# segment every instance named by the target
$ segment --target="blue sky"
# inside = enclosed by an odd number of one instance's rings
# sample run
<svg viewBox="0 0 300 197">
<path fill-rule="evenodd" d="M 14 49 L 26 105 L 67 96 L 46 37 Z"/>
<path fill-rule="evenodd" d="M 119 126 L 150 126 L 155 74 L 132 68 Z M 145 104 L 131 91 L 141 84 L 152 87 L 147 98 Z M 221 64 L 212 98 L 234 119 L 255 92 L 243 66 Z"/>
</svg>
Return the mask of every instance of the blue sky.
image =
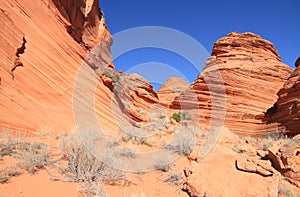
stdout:
<svg viewBox="0 0 300 197">
<path fill-rule="evenodd" d="M 245 32 L 249 31 L 255 33 L 272 42 L 282 58 L 282 61 L 292 67 L 294 67 L 294 63 L 300 54 L 300 1 L 296 0 L 282 1 L 261 0 L 241 1 L 234 0 L 220 1 L 209 1 L 191 0 L 187 1 L 165 0 L 128 0 L 124 1 L 118 0 L 100 0 L 100 6 L 104 12 L 107 24 L 112 34 L 131 28 L 143 26 L 160 26 L 172 28 L 180 31 L 190 36 L 198 41 L 210 54 L 215 41 L 232 31 Z M 150 62 L 159 62 L 153 66 L 157 73 L 161 73 L 158 65 L 162 64 L 169 65 L 177 70 L 188 82 L 192 82 L 200 72 L 187 60 L 179 55 L 166 50 L 150 48 L 145 48 L 126 53 L 114 60 L 117 70 L 129 71 L 132 67 L 142 64 L 150 66 Z M 156 89 L 158 89 L 160 81 L 153 83 Z M 180 76 L 172 72 L 167 71 L 169 75 Z"/>
</svg>

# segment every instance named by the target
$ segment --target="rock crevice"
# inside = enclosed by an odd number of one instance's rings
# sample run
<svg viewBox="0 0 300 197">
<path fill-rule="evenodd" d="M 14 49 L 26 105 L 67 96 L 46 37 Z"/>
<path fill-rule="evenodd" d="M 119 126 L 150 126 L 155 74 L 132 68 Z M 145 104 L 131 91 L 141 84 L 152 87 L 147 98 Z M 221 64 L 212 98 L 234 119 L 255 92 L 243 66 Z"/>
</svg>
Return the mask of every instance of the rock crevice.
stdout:
<svg viewBox="0 0 300 197">
<path fill-rule="evenodd" d="M 15 59 L 13 68 L 11 70 L 12 79 L 14 79 L 15 78 L 14 73 L 14 72 L 18 67 L 22 67 L 24 66 L 20 58 L 20 55 L 24 54 L 25 52 L 27 40 L 26 41 L 25 36 L 23 36 L 23 41 L 21 47 L 17 48 L 16 53 L 16 59 Z"/>
</svg>

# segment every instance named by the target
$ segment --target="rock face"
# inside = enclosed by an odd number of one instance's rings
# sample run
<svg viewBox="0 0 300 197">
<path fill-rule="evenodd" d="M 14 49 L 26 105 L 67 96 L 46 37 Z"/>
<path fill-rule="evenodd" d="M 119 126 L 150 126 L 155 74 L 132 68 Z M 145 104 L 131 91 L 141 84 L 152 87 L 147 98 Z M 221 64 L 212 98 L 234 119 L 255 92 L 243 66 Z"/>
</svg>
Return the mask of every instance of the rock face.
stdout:
<svg viewBox="0 0 300 197">
<path fill-rule="evenodd" d="M 270 161 L 262 160 L 256 156 L 249 156 L 249 154 L 242 154 L 233 152 L 229 147 L 240 143 L 238 138 L 226 128 L 223 128 L 219 139 L 212 152 L 205 157 L 191 163 L 185 170 L 186 179 L 182 189 L 190 196 L 196 197 L 211 196 L 277 196 L 280 177 L 280 173 L 273 168 Z M 251 149 L 254 149 L 249 144 L 245 144 Z"/>
<path fill-rule="evenodd" d="M 298 135 L 292 139 L 288 139 L 277 142 L 271 147 L 269 148 L 268 152 L 269 152 L 268 156 L 272 163 L 275 169 L 279 171 L 289 182 L 300 188 L 300 156 L 299 158 L 300 152 L 300 136 Z"/>
<path fill-rule="evenodd" d="M 295 67 L 298 68 L 300 64 L 300 57 L 296 60 L 295 65 Z"/>
<path fill-rule="evenodd" d="M 111 57 L 110 49 L 112 38 L 105 24 L 105 20 L 98 7 L 99 0 L 87 0 L 83 1 L 69 0 L 65 1 L 55 0 L 51 1 L 35 0 L 30 3 L 22 1 L 5 2 L 1 0 L 0 25 L 7 27 L 0 30 L 1 57 L 0 96 L 0 112 L 6 115 L 0 116 L 0 126 L 29 130 L 69 130 L 75 127 L 72 116 L 72 95 L 77 73 L 84 60 L 88 64 L 86 80 L 90 83 L 89 77 L 99 82 L 96 93 L 96 113 L 103 123 L 114 127 L 114 112 L 110 108 L 109 103 L 119 104 L 123 112 L 134 123 L 144 123 L 150 121 L 149 110 L 153 104 L 159 104 L 167 108 L 168 117 L 176 110 L 183 109 L 191 110 L 193 116 L 199 118 L 200 124 L 207 127 L 213 119 L 217 120 L 222 126 L 225 112 L 225 125 L 234 132 L 243 135 L 261 135 L 265 133 L 262 119 L 263 113 L 276 102 L 276 94 L 288 78 L 291 69 L 282 63 L 277 52 L 271 43 L 252 33 L 232 33 L 217 41 L 213 49 L 211 58 L 207 61 L 205 69 L 191 86 L 181 79 L 169 79 L 156 94 L 149 82 L 139 76 L 115 73 Z M 279 93 L 279 99 L 277 103 L 279 113 L 272 118 L 281 124 L 287 124 L 288 129 L 294 132 L 299 126 L 299 107 L 297 98 L 299 77 L 299 70 L 296 70 Z M 120 77 L 119 84 L 110 76 L 104 75 L 107 70 Z M 82 91 L 82 103 L 86 102 L 85 92 Z M 211 109 L 216 109 L 217 113 L 213 113 Z M 225 104 L 221 98 L 227 99 Z M 223 87 L 227 94 L 221 91 Z"/>
<path fill-rule="evenodd" d="M 182 78 L 170 78 L 162 85 L 157 93 L 160 101 L 160 103 L 167 105 L 171 104 L 175 98 L 181 94 L 183 92 L 184 92 L 189 89 L 190 85 Z"/>
<path fill-rule="evenodd" d="M 129 119 L 133 124 L 137 123 L 141 123 L 150 121 L 149 112 L 150 106 L 158 102 L 157 95 L 152 86 L 149 82 L 142 77 L 137 74 L 120 74 L 120 78 L 116 84 L 113 91 L 116 99 L 122 111 Z"/>
<path fill-rule="evenodd" d="M 267 114 L 265 119 L 267 123 L 278 123 L 282 127 L 284 131 L 293 136 L 300 133 L 299 129 L 300 127 L 300 102 L 299 98 L 300 92 L 300 71 L 299 66 L 290 76 L 287 81 L 284 85 L 282 89 L 278 93 L 278 99 L 274 106 L 268 110 Z M 297 61 L 295 65 L 298 65 Z"/>
<path fill-rule="evenodd" d="M 0 127 L 10 128 L 10 129 L 60 133 L 60 132 L 73 130 L 75 126 L 72 115 L 72 99 L 73 87 L 76 79 L 77 73 L 87 53 L 80 44 L 74 40 L 84 43 L 85 46 L 91 47 L 100 41 L 107 40 L 107 45 L 112 38 L 105 26 L 104 18 L 101 17 L 98 7 L 98 1 L 60 1 L 61 5 L 66 9 L 65 17 L 68 16 L 66 20 L 60 13 L 62 7 L 57 8 L 51 1 L 44 1 L 40 0 L 26 1 L 19 0 L 13 1 L 0 0 L 0 23 L 1 27 L 0 32 L 0 107 L 1 114 L 0 121 Z M 109 117 L 112 117 L 110 109 L 105 106 L 110 102 L 111 92 L 100 82 L 97 87 L 103 91 L 96 94 L 96 104 L 103 110 L 97 112 L 99 119 L 105 119 L 104 124 L 114 125 Z M 66 30 L 66 24 L 71 25 L 74 30 L 71 37 Z M 87 72 L 91 73 L 89 77 L 95 77 L 92 69 L 87 68 Z M 109 54 L 101 59 L 109 58 L 103 62 L 110 63 Z M 84 95 L 82 91 L 82 103 L 86 102 Z M 59 1 L 54 1 L 57 5 Z"/>
<path fill-rule="evenodd" d="M 99 8 L 99 0 L 85 0 L 81 1 L 75 0 L 52 0 L 62 15 L 68 22 L 66 26 L 68 32 L 77 42 L 81 44 L 88 49 L 90 49 L 97 45 L 101 41 L 103 40 L 103 27 L 106 28 L 105 24 L 102 20 L 103 16 Z"/>
<path fill-rule="evenodd" d="M 263 131 L 262 122 L 260 118 L 267 109 L 273 105 L 276 100 L 276 94 L 288 78 L 292 69 L 281 62 L 281 59 L 273 45 L 268 41 L 263 39 L 259 36 L 252 33 L 230 33 L 225 37 L 218 40 L 214 45 L 211 57 L 207 62 L 204 71 L 192 85 L 192 87 L 198 95 L 200 110 L 205 111 L 206 116 L 204 122 L 208 122 L 211 117 L 210 112 L 211 107 L 215 107 L 220 110 L 226 110 L 226 114 L 225 125 L 234 132 L 240 135 L 263 135 L 265 131 Z M 225 86 L 226 96 L 226 100 L 225 104 L 218 101 L 218 95 L 213 104 L 211 101 L 211 95 L 216 95 L 220 94 L 220 87 Z M 222 78 L 222 84 L 219 79 L 218 72 Z M 211 83 L 210 88 L 206 85 L 207 82 Z"/>
</svg>

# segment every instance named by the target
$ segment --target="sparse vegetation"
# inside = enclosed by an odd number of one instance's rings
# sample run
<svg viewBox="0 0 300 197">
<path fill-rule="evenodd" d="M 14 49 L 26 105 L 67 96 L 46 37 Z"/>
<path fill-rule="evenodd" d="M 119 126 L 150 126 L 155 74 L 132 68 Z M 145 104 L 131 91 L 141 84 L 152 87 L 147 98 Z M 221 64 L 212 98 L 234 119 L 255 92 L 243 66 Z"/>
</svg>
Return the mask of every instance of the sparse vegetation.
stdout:
<svg viewBox="0 0 300 197">
<path fill-rule="evenodd" d="M 20 159 L 20 167 L 31 173 L 35 173 L 40 169 L 44 168 L 46 166 L 51 164 L 51 156 L 50 152 L 47 147 L 47 145 L 40 143 L 34 143 L 27 148 L 27 150 L 18 154 L 17 153 L 17 157 Z"/>
<path fill-rule="evenodd" d="M 115 156 L 119 157 L 134 158 L 136 157 L 136 154 L 133 150 L 125 148 L 121 148 L 113 154 L 115 154 Z"/>
<path fill-rule="evenodd" d="M 0 160 L 5 156 L 11 156 L 15 155 L 18 151 L 19 150 L 25 150 L 29 147 L 29 143 L 25 142 L 24 139 L 17 137 L 14 138 L 10 133 L 2 133 L 0 139 Z"/>
<path fill-rule="evenodd" d="M 2 133 L 0 139 L 0 161 L 5 156 L 11 157 L 15 159 L 14 165 L 10 166 L 7 166 L 3 169 L 1 169 L 0 176 L 0 183 L 4 183 L 8 181 L 11 177 L 20 175 L 22 173 L 18 170 L 21 168 L 31 173 L 36 173 L 40 169 L 44 168 L 46 166 L 51 164 L 50 157 L 51 159 L 51 155 L 47 148 L 47 145 L 38 142 L 32 143 L 27 142 L 25 138 L 18 137 L 14 136 L 14 137 L 9 133 Z"/>
<path fill-rule="evenodd" d="M 179 122 L 183 120 L 190 120 L 188 121 L 192 120 L 192 118 L 191 114 L 190 114 L 187 112 L 177 112 L 179 113 L 175 113 L 170 117 L 173 119 L 177 122 Z"/>
<path fill-rule="evenodd" d="M 3 170 L 2 168 L 0 171 L 0 184 L 4 184 L 4 183 L 8 182 L 8 180 L 12 177 L 17 176 L 21 174 L 19 170 L 18 172 L 18 166 L 5 166 Z"/>
<path fill-rule="evenodd" d="M 65 155 L 68 162 L 68 167 L 62 170 L 63 174 L 67 177 L 68 181 L 80 183 L 80 190 L 89 196 L 96 195 L 103 195 L 103 190 L 98 188 L 101 188 L 101 182 L 110 182 L 108 183 L 119 181 L 125 179 L 125 174 L 122 172 L 111 167 L 107 165 L 103 162 L 99 160 L 89 152 L 88 152 L 77 134 L 71 134 L 66 136 L 62 136 L 60 146 Z M 113 142 L 110 146 L 116 146 Z"/>
<path fill-rule="evenodd" d="M 131 136 L 130 134 L 124 133 L 121 138 L 123 142 L 127 142 L 126 143 L 130 141 L 131 140 L 133 144 L 140 145 L 142 144 L 151 147 L 155 146 L 156 143 L 150 138 L 145 137 Z"/>
<path fill-rule="evenodd" d="M 240 154 L 241 153 L 242 153 L 239 148 L 237 144 L 235 143 L 233 147 L 232 146 L 232 151 Z"/>
<path fill-rule="evenodd" d="M 177 173 L 173 172 L 163 181 L 166 183 L 177 186 L 178 185 L 179 185 L 183 182 L 184 178 L 183 174 L 181 173 Z"/>
<path fill-rule="evenodd" d="M 170 150 L 180 155 L 189 156 L 193 149 L 194 145 L 193 136 L 192 136 L 187 133 L 183 132 L 179 132 L 175 137 L 173 141 L 164 145 L 164 148 L 168 150 Z"/>
<path fill-rule="evenodd" d="M 281 184 L 278 189 L 278 194 L 279 196 L 290 197 L 299 197 L 300 195 L 296 193 L 290 189 L 289 189 L 285 187 Z"/>
<path fill-rule="evenodd" d="M 269 133 L 265 135 L 261 140 L 260 149 L 263 150 L 267 150 L 272 146 L 275 141 L 278 141 L 284 139 L 289 139 L 282 133 Z"/>
<path fill-rule="evenodd" d="M 170 169 L 170 164 L 166 162 L 167 161 L 163 158 L 157 158 L 155 161 L 155 163 L 154 168 L 158 170 L 160 170 L 164 172 L 168 172 Z"/>
<path fill-rule="evenodd" d="M 104 75 L 112 80 L 113 83 L 117 83 L 120 79 L 120 77 L 118 73 L 116 71 L 108 69 L 105 69 L 103 72 Z"/>
<path fill-rule="evenodd" d="M 0 174 L 0 184 L 3 184 L 7 182 L 10 178 L 7 174 L 1 171 Z"/>
</svg>

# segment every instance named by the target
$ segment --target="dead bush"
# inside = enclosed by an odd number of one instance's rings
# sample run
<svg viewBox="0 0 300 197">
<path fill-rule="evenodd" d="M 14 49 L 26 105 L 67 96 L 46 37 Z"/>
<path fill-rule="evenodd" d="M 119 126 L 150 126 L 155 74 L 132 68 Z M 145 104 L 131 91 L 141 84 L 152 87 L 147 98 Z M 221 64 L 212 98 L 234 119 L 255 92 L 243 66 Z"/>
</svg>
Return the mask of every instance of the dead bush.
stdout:
<svg viewBox="0 0 300 197">
<path fill-rule="evenodd" d="M 87 195 L 103 195 L 104 192 L 101 188 L 101 182 L 106 182 L 110 183 L 119 181 L 125 179 L 125 174 L 122 172 L 111 167 L 100 161 L 93 155 L 88 151 L 82 142 L 78 134 L 68 134 L 70 135 L 60 136 L 60 147 L 64 154 L 67 160 L 68 164 L 67 168 L 62 169 L 62 171 L 67 178 L 67 181 L 76 182 L 80 184 L 80 189 Z"/>
</svg>

